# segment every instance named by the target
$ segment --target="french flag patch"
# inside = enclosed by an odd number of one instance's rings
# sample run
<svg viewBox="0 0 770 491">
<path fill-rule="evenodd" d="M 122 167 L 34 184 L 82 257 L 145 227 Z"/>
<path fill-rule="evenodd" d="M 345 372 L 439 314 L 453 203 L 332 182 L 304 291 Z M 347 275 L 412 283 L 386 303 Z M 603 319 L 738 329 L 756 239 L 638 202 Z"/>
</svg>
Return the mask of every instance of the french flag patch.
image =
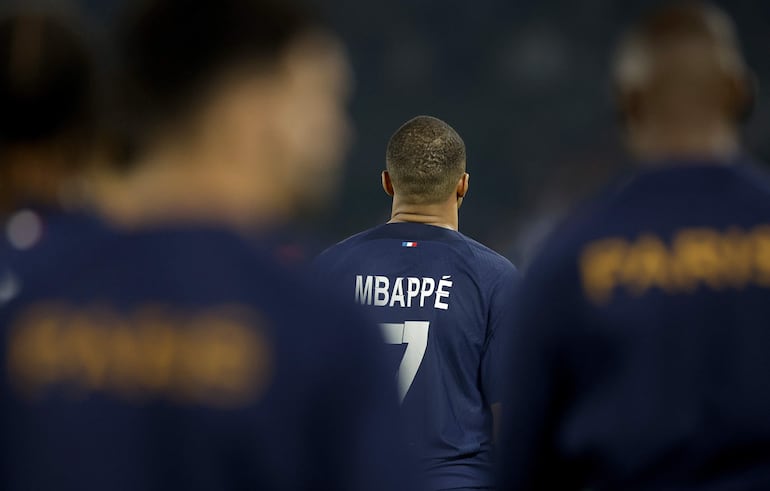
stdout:
<svg viewBox="0 0 770 491">
<path fill-rule="evenodd" d="M 416 242 L 409 241 L 405 241 L 403 242 L 402 243 L 402 247 L 404 247 L 413 248 L 418 246 L 418 243 Z"/>
</svg>

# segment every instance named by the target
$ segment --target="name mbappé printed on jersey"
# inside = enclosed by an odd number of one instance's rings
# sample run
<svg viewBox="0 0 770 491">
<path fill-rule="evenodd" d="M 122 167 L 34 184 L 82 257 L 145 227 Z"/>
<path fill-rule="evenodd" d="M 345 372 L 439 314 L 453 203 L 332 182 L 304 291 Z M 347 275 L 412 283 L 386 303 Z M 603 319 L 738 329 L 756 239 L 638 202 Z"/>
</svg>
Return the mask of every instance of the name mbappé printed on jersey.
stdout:
<svg viewBox="0 0 770 491">
<path fill-rule="evenodd" d="M 356 275 L 355 288 L 355 301 L 362 305 L 382 307 L 397 307 L 404 308 L 432 306 L 436 309 L 447 310 L 453 282 L 450 275 L 445 275 L 440 278 L 422 277 L 397 277 L 393 278 L 381 275 Z"/>
</svg>

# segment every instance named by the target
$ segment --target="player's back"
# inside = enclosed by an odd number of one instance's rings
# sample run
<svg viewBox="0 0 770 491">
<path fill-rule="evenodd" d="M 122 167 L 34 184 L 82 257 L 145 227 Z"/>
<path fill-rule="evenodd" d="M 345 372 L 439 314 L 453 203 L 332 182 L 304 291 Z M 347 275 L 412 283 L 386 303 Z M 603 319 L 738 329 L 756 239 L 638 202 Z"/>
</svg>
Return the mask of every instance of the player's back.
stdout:
<svg viewBox="0 0 770 491">
<path fill-rule="evenodd" d="M 393 368 L 397 369 L 403 420 L 410 444 L 421 459 L 432 490 L 468 487 L 491 487 L 492 416 L 489 405 L 498 402 L 495 384 L 498 358 L 497 343 L 516 272 L 509 261 L 456 231 L 440 227 L 415 223 L 393 223 L 379 226 L 350 238 L 327 250 L 316 262 L 330 288 L 343 292 L 350 300 L 363 305 L 373 319 L 381 325 L 387 343 L 392 344 Z"/>
<path fill-rule="evenodd" d="M 17 257 L 12 265 L 24 282 L 19 295 L 0 310 L 2 377 L 2 464 L 0 478 L 3 490 L 28 489 L 399 489 L 412 486 L 402 465 L 395 423 L 396 394 L 388 392 L 389 378 L 380 362 L 377 335 L 356 317 L 259 255 L 239 237 L 220 229 L 187 227 L 155 229 L 128 234 L 106 233 L 95 237 L 83 235 L 77 249 L 56 249 L 55 242 L 69 243 L 78 226 L 67 227 L 67 216 L 58 218 L 58 234 L 50 234 L 43 245 Z M 385 383 L 385 391 L 368 388 Z"/>
<path fill-rule="evenodd" d="M 594 489 L 764 489 L 770 484 L 770 357 L 770 329 L 770 181 L 745 161 L 732 166 L 687 162 L 641 173 L 618 190 L 604 196 L 572 217 L 535 263 L 520 296 L 520 325 L 527 326 L 514 345 L 513 394 L 520 419 L 510 417 L 509 444 L 525 452 L 548 442 L 555 450 L 550 471 L 532 463 L 533 457 L 514 452 L 505 461 L 519 464 L 515 471 L 525 475 L 538 468 L 556 485 L 586 485 Z M 547 394 L 549 399 L 527 399 L 533 394 Z M 561 472 L 555 462 L 572 464 Z M 529 354 L 522 351 L 522 343 L 529 345 Z M 526 374 L 543 374 L 525 381 Z M 532 440 L 518 446 L 515 439 Z"/>
</svg>

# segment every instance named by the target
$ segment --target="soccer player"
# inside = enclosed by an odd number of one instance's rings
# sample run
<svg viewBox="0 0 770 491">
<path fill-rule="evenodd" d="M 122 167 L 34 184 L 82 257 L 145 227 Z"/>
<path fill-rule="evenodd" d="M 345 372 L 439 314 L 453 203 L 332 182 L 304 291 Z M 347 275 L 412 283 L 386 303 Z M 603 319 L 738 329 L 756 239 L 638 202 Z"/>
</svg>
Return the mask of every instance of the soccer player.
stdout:
<svg viewBox="0 0 770 491">
<path fill-rule="evenodd" d="M 392 344 L 398 358 L 393 367 L 397 374 L 404 424 L 409 442 L 421 461 L 430 490 L 492 488 L 493 411 L 499 401 L 498 382 L 500 340 L 508 326 L 507 311 L 517 273 L 511 263 L 488 248 L 458 232 L 458 210 L 469 188 L 464 142 L 452 127 L 436 118 L 421 115 L 405 123 L 389 140 L 382 182 L 385 192 L 393 198 L 391 220 L 331 247 L 317 259 L 317 267 L 328 275 L 327 280 L 353 302 L 363 305 L 382 328 L 387 343 Z"/>
<path fill-rule="evenodd" d="M 332 92 L 292 80 L 301 72 L 308 76 L 333 58 L 333 44 L 307 43 L 326 32 L 290 1 L 273 4 L 258 0 L 161 0 L 143 3 L 125 27 L 125 77 L 137 95 L 131 115 L 147 117 L 134 168 L 126 184 L 139 202 L 124 223 L 128 230 L 93 236 L 82 233 L 63 212 L 57 230 L 45 227 L 43 240 L 12 261 L 26 283 L 0 311 L 0 486 L 3 490 L 52 489 L 104 490 L 241 489 L 286 490 L 401 490 L 413 487 L 398 436 L 396 386 L 383 364 L 379 334 L 355 314 L 274 263 L 272 257 L 257 253 L 239 233 L 244 223 L 282 213 L 296 199 L 299 152 L 265 154 L 264 148 L 280 149 L 297 130 L 282 120 L 298 95 L 317 105 L 322 115 L 337 111 L 343 102 Z M 41 50 L 56 49 L 32 32 L 25 39 Z M 56 247 L 65 240 L 77 241 L 77 248 Z"/>
<path fill-rule="evenodd" d="M 715 7 L 690 3 L 666 6 L 633 26 L 619 47 L 615 79 L 629 147 L 640 170 L 573 214 L 545 245 L 522 284 L 516 308 L 510 370 L 505 375 L 511 394 L 504 407 L 501 468 L 504 490 L 659 489 L 750 490 L 770 488 L 770 329 L 770 182 L 741 150 L 739 134 L 751 100 L 750 75 L 740 52 L 731 20 Z"/>
</svg>

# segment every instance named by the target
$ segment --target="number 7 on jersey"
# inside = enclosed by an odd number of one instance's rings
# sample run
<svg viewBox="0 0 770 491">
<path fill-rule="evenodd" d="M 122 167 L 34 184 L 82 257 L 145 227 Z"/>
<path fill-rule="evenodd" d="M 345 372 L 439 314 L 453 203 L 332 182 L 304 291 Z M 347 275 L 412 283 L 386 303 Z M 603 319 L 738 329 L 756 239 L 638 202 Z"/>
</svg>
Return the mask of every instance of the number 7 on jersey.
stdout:
<svg viewBox="0 0 770 491">
<path fill-rule="evenodd" d="M 400 401 L 403 401 L 416 376 L 426 351 L 430 323 L 426 321 L 407 321 L 402 324 L 396 323 L 388 323 L 380 324 L 386 344 L 407 344 L 406 350 L 400 364 L 397 375 L 398 388 Z"/>
</svg>

